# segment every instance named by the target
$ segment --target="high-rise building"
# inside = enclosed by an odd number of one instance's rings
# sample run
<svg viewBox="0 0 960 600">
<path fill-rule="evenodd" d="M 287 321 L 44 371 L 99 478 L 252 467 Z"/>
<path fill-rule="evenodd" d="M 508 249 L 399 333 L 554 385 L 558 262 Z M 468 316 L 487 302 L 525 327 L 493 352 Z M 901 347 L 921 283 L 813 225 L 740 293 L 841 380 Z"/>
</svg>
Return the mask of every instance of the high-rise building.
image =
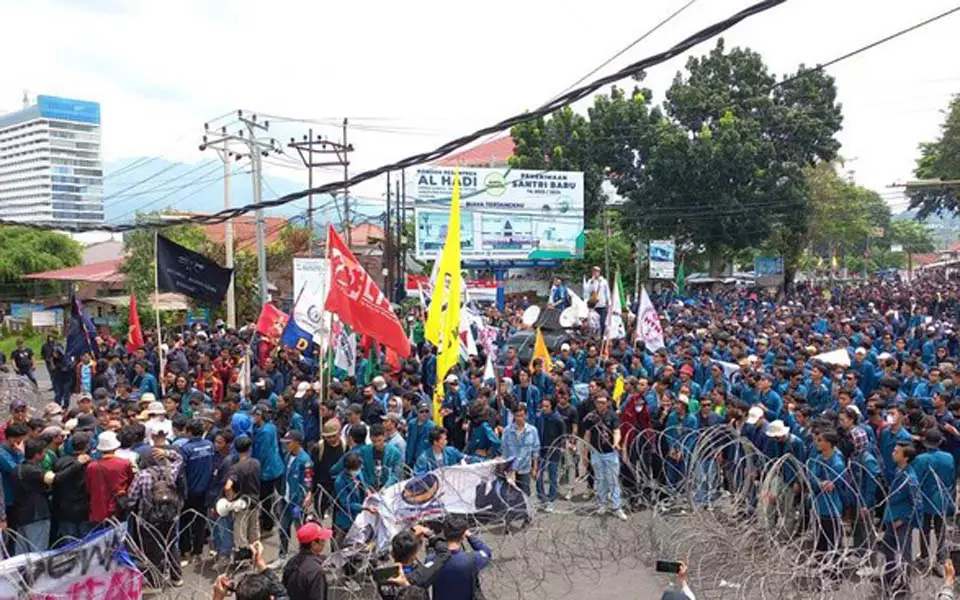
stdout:
<svg viewBox="0 0 960 600">
<path fill-rule="evenodd" d="M 66 229 L 80 225 L 102 224 L 104 220 L 103 197 L 103 172 L 101 156 L 100 107 L 98 103 L 57 97 L 39 95 L 34 105 L 26 105 L 22 110 L 0 116 L 0 219 L 34 223 L 61 225 Z"/>
</svg>

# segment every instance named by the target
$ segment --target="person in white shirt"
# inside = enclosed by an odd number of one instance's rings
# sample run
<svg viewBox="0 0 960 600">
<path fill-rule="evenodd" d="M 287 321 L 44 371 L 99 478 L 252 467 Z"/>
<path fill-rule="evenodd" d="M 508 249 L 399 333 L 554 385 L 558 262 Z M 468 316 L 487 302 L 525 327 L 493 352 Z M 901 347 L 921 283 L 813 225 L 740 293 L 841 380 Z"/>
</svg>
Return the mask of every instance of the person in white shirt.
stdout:
<svg viewBox="0 0 960 600">
<path fill-rule="evenodd" d="M 599 266 L 593 266 L 591 278 L 586 283 L 584 287 L 584 298 L 589 304 L 592 299 L 596 301 L 594 308 L 597 312 L 600 318 L 601 326 L 601 334 L 605 330 L 607 317 L 607 309 L 609 301 L 610 290 L 607 281 L 601 274 L 601 270 Z"/>
</svg>

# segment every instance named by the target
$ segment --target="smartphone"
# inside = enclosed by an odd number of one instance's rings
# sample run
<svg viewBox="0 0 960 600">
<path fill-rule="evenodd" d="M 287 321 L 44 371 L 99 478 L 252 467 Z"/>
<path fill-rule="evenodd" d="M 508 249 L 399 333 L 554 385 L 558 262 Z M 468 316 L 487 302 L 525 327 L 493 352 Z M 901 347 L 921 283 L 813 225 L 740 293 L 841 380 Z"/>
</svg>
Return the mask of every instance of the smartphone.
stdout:
<svg viewBox="0 0 960 600">
<path fill-rule="evenodd" d="M 252 550 L 249 547 L 240 548 L 234 551 L 234 562 L 239 562 L 245 560 L 252 560 L 253 556 Z"/>
<path fill-rule="evenodd" d="M 373 578 L 376 583 L 384 583 L 391 579 L 399 576 L 401 572 L 401 564 L 396 563 L 376 568 L 373 572 Z"/>
<path fill-rule="evenodd" d="M 655 568 L 656 572 L 665 573 L 670 573 L 675 574 L 680 572 L 681 563 L 677 561 L 669 561 L 657 560 Z"/>
<path fill-rule="evenodd" d="M 953 564 L 955 572 L 960 572 L 960 548 L 950 550 L 950 558 Z"/>
</svg>

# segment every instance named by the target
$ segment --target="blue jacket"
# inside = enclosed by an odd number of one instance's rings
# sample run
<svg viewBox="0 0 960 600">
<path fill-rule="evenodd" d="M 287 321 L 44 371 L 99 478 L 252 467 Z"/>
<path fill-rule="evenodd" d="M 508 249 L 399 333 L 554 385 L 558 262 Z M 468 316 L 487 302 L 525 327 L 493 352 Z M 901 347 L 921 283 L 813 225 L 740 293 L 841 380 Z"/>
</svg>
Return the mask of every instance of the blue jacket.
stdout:
<svg viewBox="0 0 960 600">
<path fill-rule="evenodd" d="M 840 489 L 843 484 L 842 478 L 845 467 L 841 453 L 835 450 L 829 460 L 819 453 L 807 461 L 808 480 L 814 495 L 814 508 L 819 516 L 840 517 L 842 512 L 842 501 Z M 822 482 L 832 482 L 834 486 L 832 490 L 828 491 L 821 486 Z"/>
<path fill-rule="evenodd" d="M 491 458 L 500 454 L 501 444 L 501 440 L 490 425 L 488 421 L 483 421 L 479 427 L 471 427 L 469 434 L 469 440 L 466 447 L 466 454 L 476 454 L 478 450 L 487 450 L 486 458 Z"/>
<path fill-rule="evenodd" d="M 432 447 L 428 447 L 420 456 L 417 460 L 413 469 L 415 476 L 421 476 L 440 467 L 456 465 L 465 459 L 470 463 L 479 462 L 479 459 L 466 456 L 454 447 L 448 446 L 443 449 L 442 456 L 443 464 L 438 464 L 434 455 Z"/>
<path fill-rule="evenodd" d="M 252 456 L 261 462 L 261 481 L 272 481 L 282 476 L 284 472 L 284 464 L 280 454 L 278 434 L 276 427 L 271 423 L 265 423 L 259 427 L 255 425 L 253 429 L 253 441 Z"/>
<path fill-rule="evenodd" d="M 767 412 L 767 417 L 768 421 L 779 419 L 783 411 L 783 401 L 780 395 L 771 388 L 769 391 L 762 395 L 758 393 L 757 396 L 756 401 L 763 404 Z"/>
<path fill-rule="evenodd" d="M 155 376 L 149 372 L 145 372 L 143 376 L 140 378 L 139 389 L 140 393 L 153 393 L 155 396 L 159 394 L 159 388 L 157 380 Z"/>
<path fill-rule="evenodd" d="M 527 388 L 523 388 L 519 385 L 514 387 L 513 393 L 519 403 L 525 401 L 527 410 L 528 421 L 532 421 L 540 413 L 542 396 L 541 392 L 536 386 L 531 383 Z"/>
<path fill-rule="evenodd" d="M 432 420 L 428 419 L 421 425 L 416 418 L 412 418 L 407 423 L 407 434 L 406 438 L 407 444 L 405 461 L 407 465 L 412 467 L 417 461 L 419 456 L 427 449 L 430 448 L 429 433 L 435 426 Z"/>
<path fill-rule="evenodd" d="M 955 511 L 955 468 L 954 459 L 952 455 L 942 450 L 928 450 L 915 458 L 911 465 L 919 481 L 922 497 L 922 509 L 924 515 L 934 515 L 945 516 L 952 515 Z"/>
<path fill-rule="evenodd" d="M 826 385 L 821 382 L 818 386 L 811 381 L 808 387 L 806 398 L 808 405 L 818 413 L 823 411 L 832 403 L 832 399 L 830 391 Z"/>
<path fill-rule="evenodd" d="M 333 522 L 336 527 L 344 531 L 348 531 L 356 518 L 361 512 L 363 503 L 366 497 L 366 492 L 368 485 L 361 470 L 357 477 L 356 481 L 348 472 L 342 472 L 336 478 L 334 484 L 335 489 L 334 516 Z"/>
<path fill-rule="evenodd" d="M 24 461 L 24 455 L 20 452 L 13 450 L 4 444 L 0 446 L 0 476 L 2 476 L 2 485 L 5 502 L 7 507 L 11 506 L 14 502 L 14 487 L 13 474 L 19 464 Z"/>
<path fill-rule="evenodd" d="M 887 497 L 887 504 L 883 518 L 883 523 L 888 524 L 899 519 L 909 526 L 919 526 L 922 512 L 922 505 L 919 481 L 913 467 L 909 465 L 904 469 L 897 469 Z"/>
<path fill-rule="evenodd" d="M 287 453 L 285 459 L 285 472 L 282 484 L 281 494 L 291 505 L 298 506 L 302 505 L 307 493 L 312 486 L 312 476 L 313 464 L 307 452 L 303 448 L 294 456 Z"/>
<path fill-rule="evenodd" d="M 402 477 L 403 458 L 397 448 L 389 444 L 385 445 L 379 477 L 376 468 L 374 453 L 374 447 L 371 443 L 355 447 L 345 454 L 331 469 L 331 475 L 336 476 L 344 470 L 344 459 L 349 453 L 354 453 L 361 457 L 362 463 L 361 471 L 369 485 L 379 490 L 398 482 Z"/>
<path fill-rule="evenodd" d="M 882 476 L 880 463 L 870 448 L 861 453 L 853 456 L 849 464 L 851 479 L 856 491 L 858 505 L 863 508 L 873 509 L 877 504 L 878 500 L 877 495 L 878 485 Z"/>
<path fill-rule="evenodd" d="M 206 439 L 198 438 L 196 439 L 189 439 L 180 446 L 179 450 L 184 459 L 183 468 L 186 480 L 188 497 L 200 497 L 206 495 L 210 486 L 213 475 L 214 465 L 214 455 L 215 451 L 213 443 Z"/>
<path fill-rule="evenodd" d="M 893 433 L 892 429 L 888 427 L 882 431 L 879 441 L 880 459 L 883 466 L 883 472 L 885 481 L 889 484 L 893 481 L 897 473 L 897 467 L 893 460 L 893 450 L 898 442 L 912 443 L 913 439 L 911 434 L 907 431 L 905 427 L 901 427 L 897 433 Z"/>
</svg>

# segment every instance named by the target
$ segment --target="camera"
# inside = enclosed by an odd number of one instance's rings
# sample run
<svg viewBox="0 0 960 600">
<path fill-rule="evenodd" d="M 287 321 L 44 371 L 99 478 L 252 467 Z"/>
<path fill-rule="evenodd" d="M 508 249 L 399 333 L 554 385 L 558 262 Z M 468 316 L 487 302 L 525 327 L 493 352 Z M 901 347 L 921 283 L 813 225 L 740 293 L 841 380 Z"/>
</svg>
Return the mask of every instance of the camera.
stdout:
<svg viewBox="0 0 960 600">
<path fill-rule="evenodd" d="M 237 562 L 245 560 L 252 560 L 253 556 L 252 550 L 248 546 L 243 548 L 237 549 L 234 553 L 234 562 Z"/>
</svg>

